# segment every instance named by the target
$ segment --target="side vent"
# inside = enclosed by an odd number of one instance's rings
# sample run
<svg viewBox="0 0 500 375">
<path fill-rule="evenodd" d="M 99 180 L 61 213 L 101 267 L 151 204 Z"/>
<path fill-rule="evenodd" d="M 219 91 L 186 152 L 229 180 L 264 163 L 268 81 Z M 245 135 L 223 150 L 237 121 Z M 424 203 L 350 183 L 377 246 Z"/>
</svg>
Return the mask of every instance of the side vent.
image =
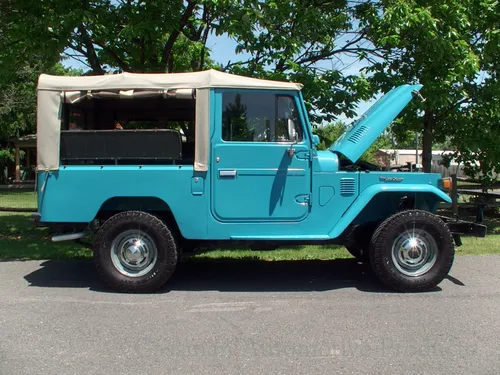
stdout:
<svg viewBox="0 0 500 375">
<path fill-rule="evenodd" d="M 340 195 L 343 196 L 351 196 L 355 194 L 356 186 L 355 179 L 353 178 L 341 178 L 340 181 Z"/>
<path fill-rule="evenodd" d="M 355 144 L 359 143 L 362 138 L 368 133 L 369 128 L 365 126 L 360 126 L 353 134 L 349 136 L 348 141 L 349 141 Z"/>
</svg>

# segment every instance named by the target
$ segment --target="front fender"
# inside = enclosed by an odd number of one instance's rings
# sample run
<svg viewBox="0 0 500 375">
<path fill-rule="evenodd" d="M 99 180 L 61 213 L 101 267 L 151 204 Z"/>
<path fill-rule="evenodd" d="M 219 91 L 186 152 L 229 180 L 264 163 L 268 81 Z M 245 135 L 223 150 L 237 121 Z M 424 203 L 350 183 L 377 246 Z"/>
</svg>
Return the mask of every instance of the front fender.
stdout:
<svg viewBox="0 0 500 375">
<path fill-rule="evenodd" d="M 437 201 L 451 203 L 451 198 L 436 187 L 431 185 L 423 185 L 400 184 L 396 185 L 374 185 L 370 186 L 361 192 L 359 196 L 346 211 L 341 218 L 330 232 L 329 237 L 333 239 L 339 237 L 345 230 L 356 218 L 360 213 L 370 202 L 377 194 L 386 193 L 420 194 L 422 193 L 434 195 Z"/>
</svg>

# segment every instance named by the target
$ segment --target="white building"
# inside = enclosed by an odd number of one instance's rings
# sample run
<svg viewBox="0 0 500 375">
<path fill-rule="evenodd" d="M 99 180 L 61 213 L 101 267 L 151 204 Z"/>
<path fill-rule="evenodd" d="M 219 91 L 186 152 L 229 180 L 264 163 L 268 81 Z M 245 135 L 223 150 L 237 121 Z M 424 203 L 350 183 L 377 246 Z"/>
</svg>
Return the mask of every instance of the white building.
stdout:
<svg viewBox="0 0 500 375">
<path fill-rule="evenodd" d="M 422 164 L 422 150 L 408 149 L 379 149 L 376 154 L 378 160 L 387 167 L 394 165 L 405 165 L 410 162 L 411 163 Z M 443 159 L 443 155 L 451 154 L 453 151 L 436 150 L 432 150 L 432 171 L 440 173 L 444 176 L 448 176 L 455 173 L 460 177 L 464 177 L 463 167 L 459 165 L 456 161 L 452 159 L 449 168 L 446 168 L 440 164 Z"/>
</svg>

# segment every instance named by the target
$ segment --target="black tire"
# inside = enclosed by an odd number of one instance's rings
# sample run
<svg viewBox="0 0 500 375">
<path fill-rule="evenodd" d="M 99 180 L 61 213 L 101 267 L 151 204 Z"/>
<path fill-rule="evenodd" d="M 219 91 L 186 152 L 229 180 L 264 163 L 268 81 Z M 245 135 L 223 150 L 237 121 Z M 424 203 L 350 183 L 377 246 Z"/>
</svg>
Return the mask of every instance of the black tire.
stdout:
<svg viewBox="0 0 500 375">
<path fill-rule="evenodd" d="M 371 239 L 373 234 L 377 228 L 379 223 L 373 222 L 358 227 L 351 233 L 350 237 L 350 241 L 344 245 L 345 247 L 352 256 L 356 258 L 357 261 L 364 263 L 370 263 L 370 253 Z"/>
<path fill-rule="evenodd" d="M 112 289 L 122 292 L 154 292 L 164 285 L 174 272 L 178 262 L 178 252 L 177 245 L 172 233 L 164 222 L 155 216 L 145 212 L 137 211 L 126 211 L 114 215 L 105 222 L 98 231 L 94 245 L 94 261 L 97 272 L 101 277 Z M 154 258 L 147 262 L 148 266 L 139 272 L 133 269 L 129 269 L 124 265 L 130 265 L 124 260 L 125 256 L 113 255 L 121 251 L 114 251 L 113 242 L 123 237 L 121 249 L 132 248 L 137 249 L 137 245 L 131 246 L 134 240 L 141 239 L 139 249 L 147 249 L 146 253 L 139 250 L 140 255 L 148 254 L 149 258 L 144 257 L 144 259 Z M 132 238 L 127 239 L 126 235 Z M 129 263 L 134 263 L 134 260 Z"/>
<path fill-rule="evenodd" d="M 444 279 L 449 272 L 453 264 L 455 249 L 452 235 L 445 223 L 438 217 L 428 212 L 419 210 L 409 210 L 395 214 L 382 222 L 373 235 L 371 243 L 370 262 L 375 273 L 382 282 L 399 292 L 419 292 L 433 289 Z M 412 241 L 416 241 L 414 247 L 409 249 L 408 253 L 401 251 L 393 250 L 393 247 L 402 251 L 402 244 L 410 245 Z M 415 262 L 422 257 L 422 261 L 412 265 L 407 263 Z"/>
<path fill-rule="evenodd" d="M 370 259 L 369 252 L 369 245 L 365 247 L 364 246 L 360 246 L 357 244 L 350 246 L 345 246 L 349 253 L 358 261 L 364 263 L 369 263 Z"/>
</svg>

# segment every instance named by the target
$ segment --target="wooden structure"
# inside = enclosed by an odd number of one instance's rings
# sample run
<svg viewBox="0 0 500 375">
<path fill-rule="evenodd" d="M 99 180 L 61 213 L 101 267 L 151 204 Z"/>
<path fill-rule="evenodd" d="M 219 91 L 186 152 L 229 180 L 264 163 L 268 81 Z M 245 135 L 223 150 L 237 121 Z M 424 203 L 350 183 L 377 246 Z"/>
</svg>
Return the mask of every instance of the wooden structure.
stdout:
<svg viewBox="0 0 500 375">
<path fill-rule="evenodd" d="M 472 206 L 476 208 L 476 223 L 482 223 L 484 218 L 484 209 L 487 207 L 491 208 L 496 207 L 500 207 L 500 184 L 497 183 L 489 186 L 484 186 L 477 181 L 467 178 L 462 178 L 452 175 L 453 183 L 453 189 L 451 193 L 452 201 L 452 210 L 455 216 L 458 217 L 458 195 L 466 195 L 474 198 L 472 202 L 468 204 L 459 204 L 462 207 Z M 458 188 L 458 181 L 473 183 L 469 185 L 463 185 Z"/>
<path fill-rule="evenodd" d="M 25 165 L 26 168 L 31 168 L 31 161 L 35 158 L 34 154 L 36 150 L 36 135 L 34 134 L 24 136 L 8 140 L 13 143 L 15 148 L 15 178 L 14 183 L 18 183 L 21 182 L 21 150 L 25 151 L 26 154 Z"/>
</svg>

